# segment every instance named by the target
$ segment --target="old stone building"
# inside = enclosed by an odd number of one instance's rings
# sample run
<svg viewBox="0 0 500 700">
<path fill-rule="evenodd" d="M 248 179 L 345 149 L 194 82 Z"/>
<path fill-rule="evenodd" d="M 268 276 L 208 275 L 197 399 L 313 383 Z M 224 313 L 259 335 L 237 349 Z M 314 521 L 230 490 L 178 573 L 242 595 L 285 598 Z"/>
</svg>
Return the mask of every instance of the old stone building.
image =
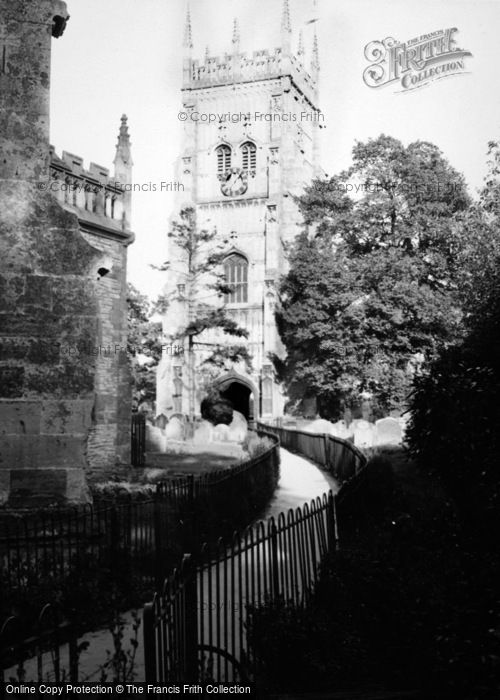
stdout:
<svg viewBox="0 0 500 700">
<path fill-rule="evenodd" d="M 220 240 L 229 240 L 224 270 L 232 291 L 226 300 L 228 309 L 238 324 L 249 331 L 249 339 L 245 342 L 252 357 L 252 370 L 241 364 L 226 367 L 215 379 L 215 383 L 239 411 L 250 417 L 270 418 L 282 415 L 285 399 L 275 377 L 270 355 L 284 355 L 275 322 L 278 280 L 286 269 L 285 247 L 298 233 L 301 219 L 292 195 L 299 195 L 317 172 L 318 131 L 323 117 L 318 108 L 319 57 L 316 36 L 309 38 L 309 55 L 307 59 L 302 32 L 293 43 L 289 3 L 284 0 L 281 25 L 275 34 L 280 35 L 280 46 L 271 50 L 256 50 L 250 56 L 240 50 L 240 32 L 238 21 L 234 22 L 231 51 L 221 56 L 206 55 L 203 59 L 194 58 L 191 21 L 188 13 L 185 31 L 182 100 L 182 116 L 185 120 L 184 137 L 178 164 L 178 180 L 182 185 L 177 212 L 184 206 L 195 206 L 199 229 L 216 229 Z M 175 292 L 185 280 L 182 255 L 171 246 L 169 253 L 171 265 L 165 294 L 172 299 L 163 323 L 166 348 L 158 373 L 158 414 L 187 413 L 188 407 L 185 355 L 169 351 L 186 322 L 186 306 Z M 203 351 L 197 352 L 197 406 L 203 394 Z M 205 341 L 235 344 L 235 338 L 206 333 Z"/>
<path fill-rule="evenodd" d="M 86 171 L 81 158 L 65 151 L 59 158 L 49 144 L 50 55 L 52 38 L 62 36 L 69 18 L 65 3 L 58 0 L 0 0 L 0 400 L 0 504 L 10 507 L 27 507 L 59 502 L 84 502 L 89 499 L 88 480 L 106 477 L 130 462 L 130 383 L 126 349 L 127 322 L 126 295 L 127 246 L 134 240 L 130 228 L 130 193 L 124 185 L 131 182 L 132 163 L 126 117 L 122 117 L 112 177 L 107 169 L 93 163 Z"/>
</svg>

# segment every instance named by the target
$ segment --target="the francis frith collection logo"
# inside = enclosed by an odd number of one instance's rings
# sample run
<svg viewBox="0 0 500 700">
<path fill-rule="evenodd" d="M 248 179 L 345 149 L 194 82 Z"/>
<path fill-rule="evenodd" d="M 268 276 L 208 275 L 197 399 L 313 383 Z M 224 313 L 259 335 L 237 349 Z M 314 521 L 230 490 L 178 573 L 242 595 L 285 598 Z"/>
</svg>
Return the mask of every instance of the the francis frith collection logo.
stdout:
<svg viewBox="0 0 500 700">
<path fill-rule="evenodd" d="M 373 41 L 365 46 L 364 54 L 370 65 L 364 70 L 363 79 L 366 85 L 371 88 L 378 88 L 395 83 L 400 85 L 403 92 L 422 87 L 432 81 L 441 78 L 465 73 L 465 58 L 472 56 L 470 52 L 457 47 L 454 38 L 457 28 L 449 28 L 436 31 L 416 37 L 404 43 L 390 37 L 380 41 Z"/>
</svg>

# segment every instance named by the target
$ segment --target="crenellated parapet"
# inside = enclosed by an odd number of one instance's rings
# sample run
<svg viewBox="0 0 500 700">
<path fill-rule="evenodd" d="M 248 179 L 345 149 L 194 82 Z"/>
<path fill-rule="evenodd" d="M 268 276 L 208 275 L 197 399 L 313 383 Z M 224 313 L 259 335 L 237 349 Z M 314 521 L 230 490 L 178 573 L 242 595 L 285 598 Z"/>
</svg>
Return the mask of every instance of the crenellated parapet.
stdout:
<svg viewBox="0 0 500 700">
<path fill-rule="evenodd" d="M 115 171 L 112 177 L 109 169 L 95 163 L 91 162 L 87 170 L 84 166 L 83 158 L 64 150 L 61 157 L 57 155 L 53 146 L 50 147 L 50 181 L 48 185 L 49 190 L 63 206 L 77 214 L 80 221 L 110 229 L 115 229 L 126 233 L 130 233 L 131 199 L 131 175 L 132 161 L 125 115 L 122 120 L 115 158 Z"/>
<path fill-rule="evenodd" d="M 193 58 L 194 45 L 191 18 L 189 11 L 186 20 L 184 43 L 184 69 L 183 90 L 189 90 L 284 77 L 288 76 L 305 95 L 314 103 L 317 99 L 319 76 L 319 54 L 316 34 L 308 57 L 304 48 L 302 31 L 298 40 L 298 48 L 296 52 L 292 49 L 292 27 L 288 0 L 284 0 L 281 25 L 281 37 L 280 46 L 276 48 L 258 50 L 248 54 L 240 51 L 241 35 L 238 20 L 234 20 L 231 51 L 220 56 L 209 56 L 208 47 L 203 59 Z"/>
<path fill-rule="evenodd" d="M 288 74 L 305 94 L 317 92 L 317 81 L 307 69 L 304 63 L 297 56 L 284 54 L 281 48 L 277 48 L 273 51 L 265 50 L 254 51 L 251 55 L 243 53 L 237 55 L 229 53 L 219 56 L 206 56 L 201 60 L 195 59 L 190 61 L 190 68 L 189 75 L 183 85 L 184 89 L 195 89 L 211 86 L 241 83 L 251 81 L 278 78 Z"/>
</svg>

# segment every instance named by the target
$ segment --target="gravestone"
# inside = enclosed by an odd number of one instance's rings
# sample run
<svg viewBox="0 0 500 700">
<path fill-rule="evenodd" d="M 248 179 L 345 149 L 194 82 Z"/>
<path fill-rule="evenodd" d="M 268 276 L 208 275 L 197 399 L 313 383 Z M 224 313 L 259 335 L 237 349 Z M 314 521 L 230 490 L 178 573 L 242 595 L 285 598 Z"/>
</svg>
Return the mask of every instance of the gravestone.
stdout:
<svg viewBox="0 0 500 700">
<path fill-rule="evenodd" d="M 228 440 L 232 442 L 242 443 L 245 439 L 247 435 L 248 431 L 248 427 L 247 422 L 244 416 L 239 412 L 234 410 L 231 424 L 229 425 Z"/>
<path fill-rule="evenodd" d="M 331 432 L 333 425 L 330 421 L 323 419 L 316 419 L 307 426 L 303 428 L 304 432 L 315 434 L 335 434 Z"/>
<path fill-rule="evenodd" d="M 347 427 L 345 420 L 340 420 L 335 423 L 332 426 L 330 433 L 332 436 L 337 437 L 343 439 L 347 439 L 353 436 L 353 431 Z"/>
<path fill-rule="evenodd" d="M 162 430 L 164 430 L 167 424 L 168 424 L 168 420 L 166 416 L 163 414 L 161 414 L 156 417 L 154 421 L 154 425 Z"/>
<path fill-rule="evenodd" d="M 178 416 L 174 415 L 170 420 L 165 429 L 165 433 L 167 440 L 176 441 L 183 441 L 185 434 L 185 429 L 184 422 Z"/>
<path fill-rule="evenodd" d="M 213 440 L 215 442 L 227 442 L 229 439 L 229 426 L 224 424 L 219 424 L 214 427 Z"/>
<path fill-rule="evenodd" d="M 361 448 L 365 448 L 372 447 L 375 439 L 375 427 L 370 423 L 361 419 L 353 421 L 354 441 L 354 445 Z"/>
<path fill-rule="evenodd" d="M 159 427 L 151 425 L 149 422 L 146 422 L 146 452 L 165 452 L 166 448 L 166 438 L 164 432 Z"/>
<path fill-rule="evenodd" d="M 212 442 L 213 440 L 214 426 L 210 422 L 206 420 L 202 420 L 195 430 L 193 440 L 194 445 L 204 445 Z"/>
<path fill-rule="evenodd" d="M 402 443 L 402 429 L 398 420 L 394 418 L 388 417 L 376 421 L 376 445 L 397 445 Z"/>
</svg>

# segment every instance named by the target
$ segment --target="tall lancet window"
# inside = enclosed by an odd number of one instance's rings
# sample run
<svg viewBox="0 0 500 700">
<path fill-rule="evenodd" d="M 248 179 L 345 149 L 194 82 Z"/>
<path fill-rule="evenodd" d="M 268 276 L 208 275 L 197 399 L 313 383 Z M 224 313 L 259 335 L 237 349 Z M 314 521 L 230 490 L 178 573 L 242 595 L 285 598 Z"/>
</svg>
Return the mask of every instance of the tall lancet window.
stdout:
<svg viewBox="0 0 500 700">
<path fill-rule="evenodd" d="M 248 261 L 244 256 L 234 253 L 226 258 L 224 264 L 224 271 L 226 283 L 231 289 L 230 293 L 226 295 L 226 303 L 248 303 Z"/>
<path fill-rule="evenodd" d="M 225 172 L 230 169 L 231 165 L 231 148 L 224 144 L 219 146 L 216 150 L 217 160 L 217 172 L 219 175 Z"/>
<path fill-rule="evenodd" d="M 256 168 L 256 147 L 254 143 L 250 142 L 246 142 L 241 146 L 242 158 L 242 167 L 247 173 L 251 174 L 255 174 Z"/>
</svg>

